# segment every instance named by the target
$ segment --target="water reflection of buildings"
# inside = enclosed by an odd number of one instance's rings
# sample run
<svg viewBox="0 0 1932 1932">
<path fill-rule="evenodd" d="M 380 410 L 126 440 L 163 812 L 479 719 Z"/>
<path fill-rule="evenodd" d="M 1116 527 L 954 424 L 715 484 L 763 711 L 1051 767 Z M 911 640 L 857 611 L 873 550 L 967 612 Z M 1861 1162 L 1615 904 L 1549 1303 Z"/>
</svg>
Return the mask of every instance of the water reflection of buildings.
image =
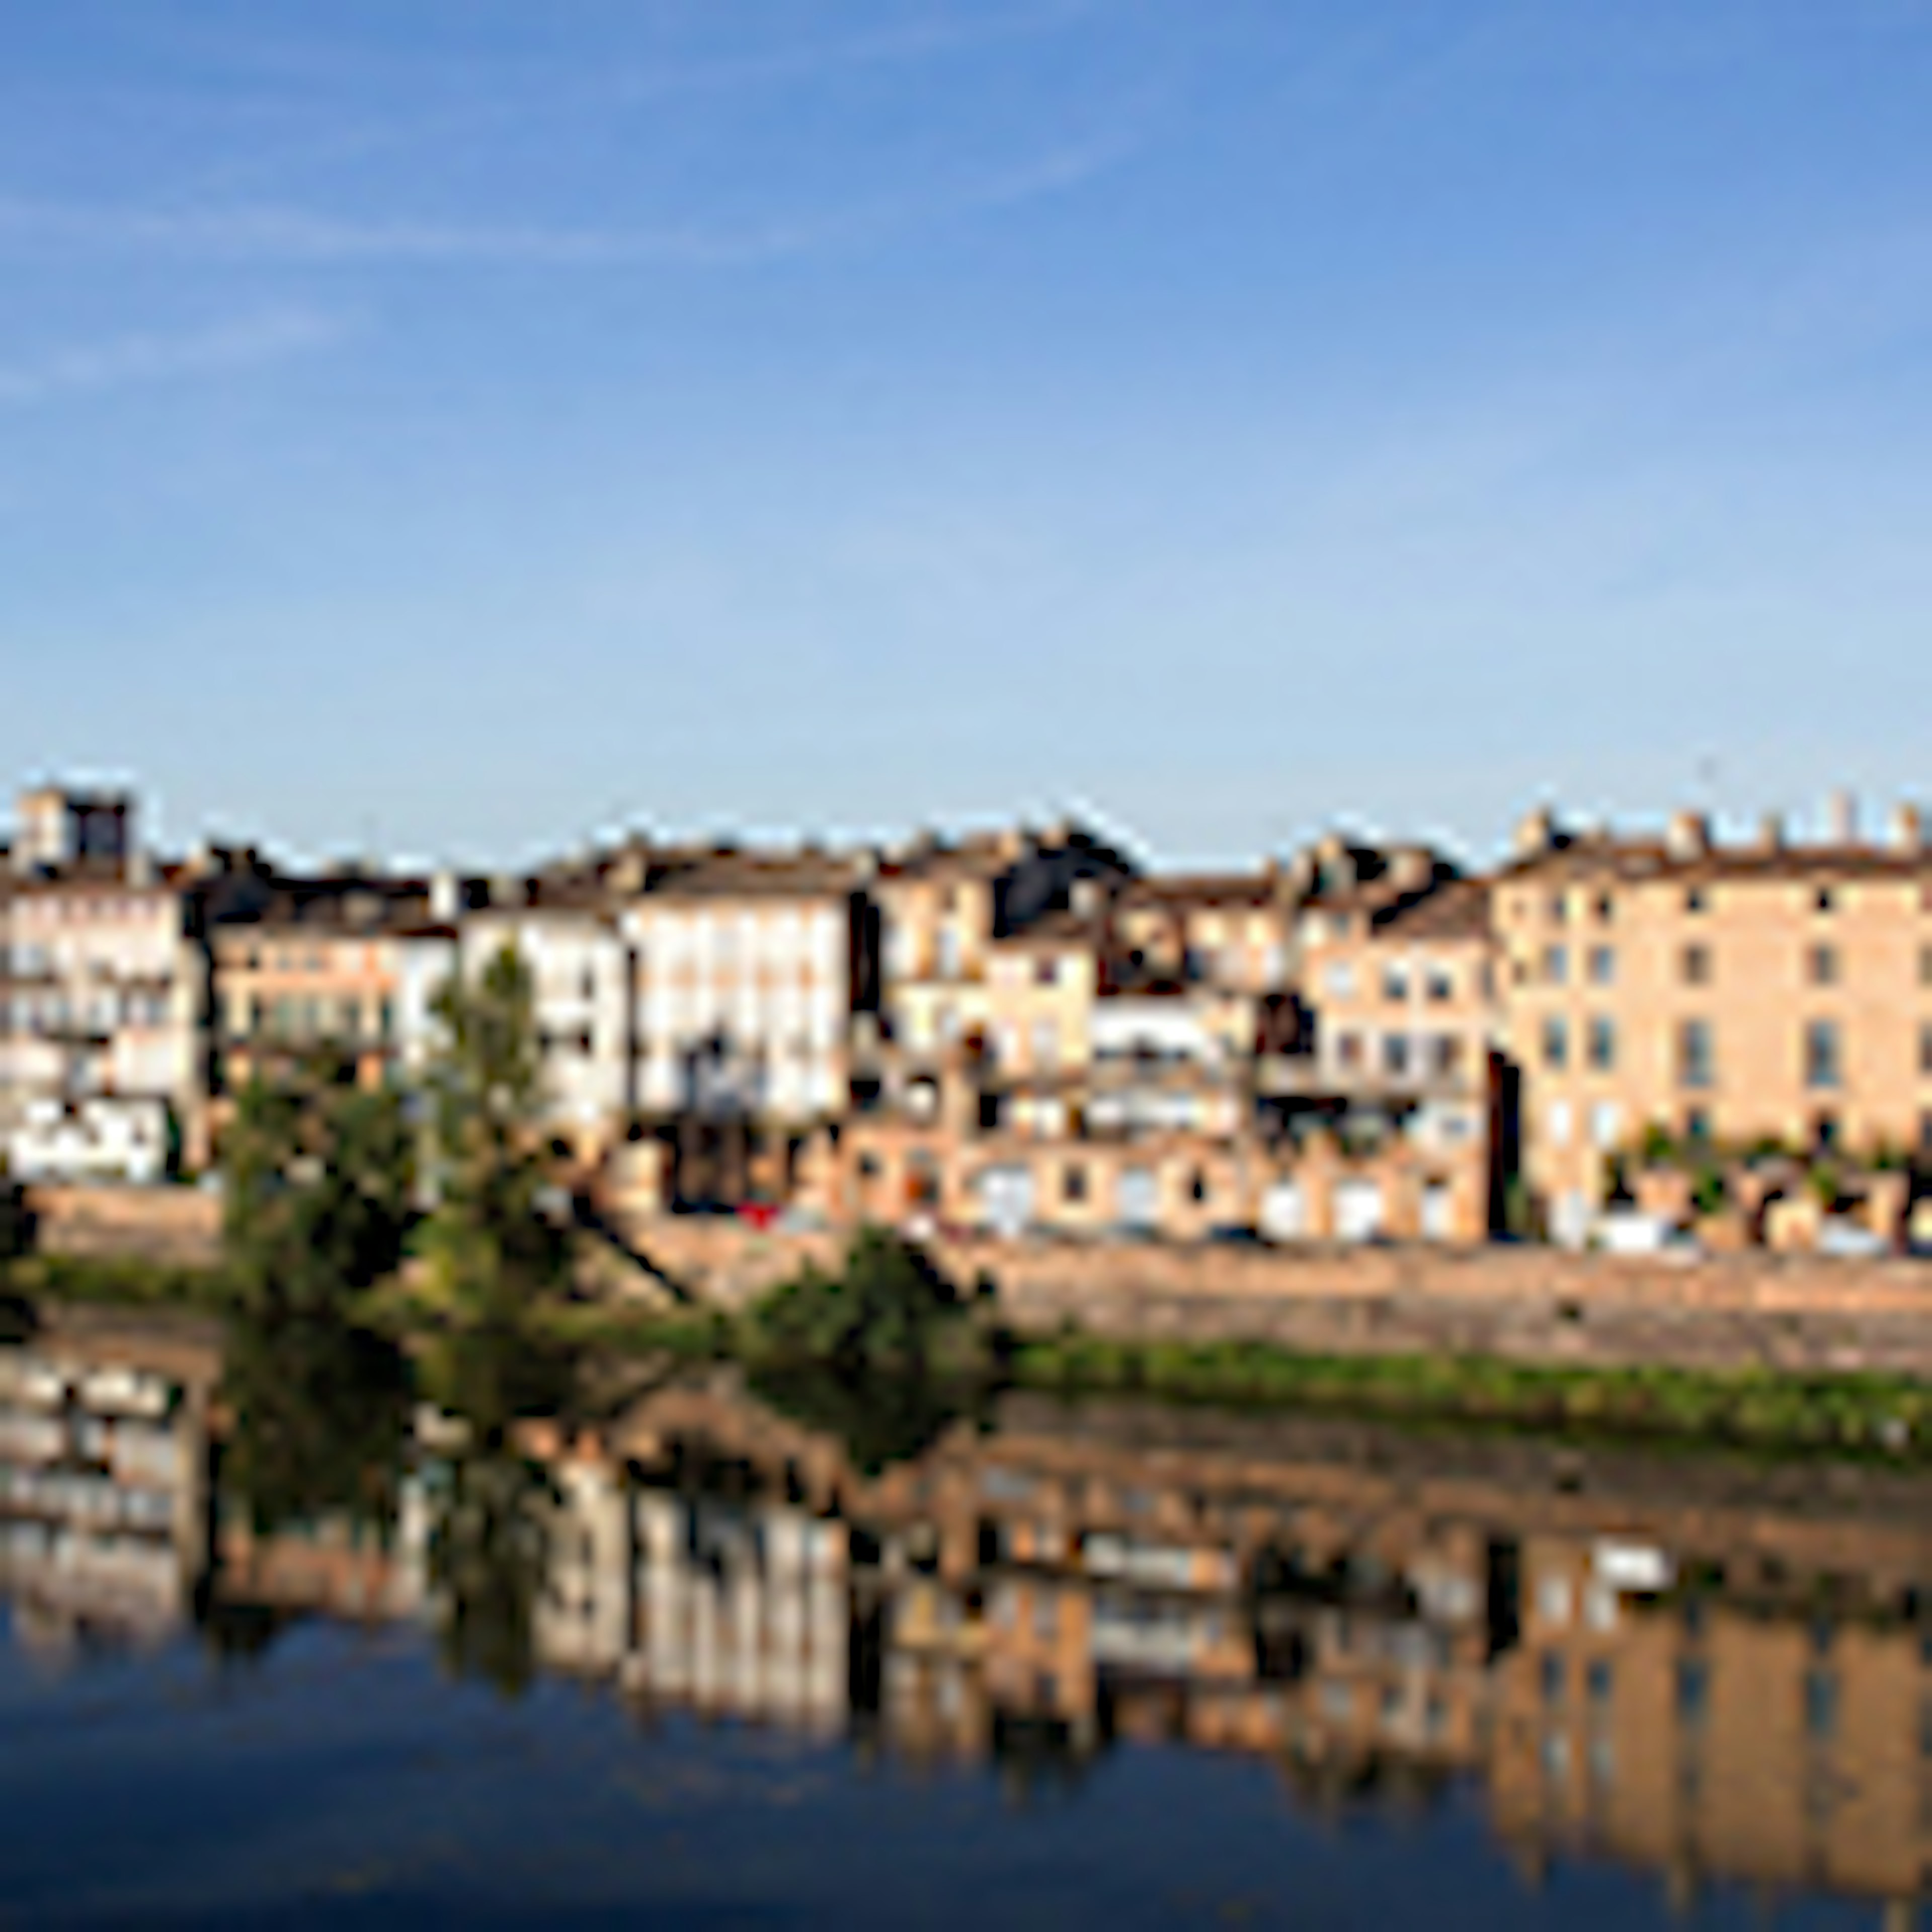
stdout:
<svg viewBox="0 0 1932 1932">
<path fill-rule="evenodd" d="M 1510 1441 L 1430 1440 L 1366 1425 L 1010 1400 L 992 1432 L 958 1430 L 915 1462 L 865 1477 L 824 1441 L 718 1387 L 665 1390 L 598 1440 L 546 1443 L 564 1474 L 551 1588 L 536 1639 L 552 1662 L 610 1674 L 631 1695 L 795 1724 L 858 1724 L 902 1753 L 1080 1760 L 1119 1738 L 1163 1738 L 1270 1755 L 1309 1802 L 1430 1791 L 1457 1775 L 1482 1780 L 1495 1827 L 1532 1870 L 1554 1854 L 1607 1854 L 1662 1873 L 1679 1893 L 1712 1878 L 1909 1900 L 1932 1872 L 1932 1480 L 1898 1472 L 1738 1468 Z"/>
<path fill-rule="evenodd" d="M 130 1340 L 124 1328 L 81 1321 L 29 1346 L 0 1349 L 0 1582 L 16 1640 L 56 1655 L 94 1641 L 159 1642 L 188 1621 L 209 1563 L 208 1402 L 220 1360 L 208 1338 L 180 1332 Z"/>
<path fill-rule="evenodd" d="M 608 1682 L 627 1701 L 861 1737 L 907 1758 L 1003 1759 L 1019 1776 L 1078 1767 L 1122 1740 L 1160 1739 L 1267 1756 L 1306 1804 L 1426 1801 L 1452 1779 L 1480 1783 L 1495 1829 L 1527 1870 L 1578 1853 L 1627 1860 L 1685 1894 L 1705 1876 L 1778 1890 L 1822 1888 L 1906 1906 L 1932 1880 L 1932 1476 L 1900 1470 L 1736 1466 L 1504 1438 L 1423 1437 L 1367 1424 L 1009 1398 L 991 1430 L 956 1426 L 916 1460 L 866 1473 L 836 1442 L 748 1398 L 725 1376 L 663 1388 L 594 1435 L 535 1428 L 523 1444 L 548 1478 L 526 1492 L 544 1552 L 527 1636 L 543 1666 Z M 206 1373 L 111 1374 L 70 1351 L 0 1354 L 0 1480 L 5 1484 L 4 1581 L 19 1630 L 104 1628 L 152 1636 L 180 1622 L 197 1594 L 224 1615 L 438 1618 L 434 1462 L 405 1486 L 399 1520 L 358 1532 L 326 1522 L 260 1538 L 229 1508 L 208 1540 Z"/>
</svg>

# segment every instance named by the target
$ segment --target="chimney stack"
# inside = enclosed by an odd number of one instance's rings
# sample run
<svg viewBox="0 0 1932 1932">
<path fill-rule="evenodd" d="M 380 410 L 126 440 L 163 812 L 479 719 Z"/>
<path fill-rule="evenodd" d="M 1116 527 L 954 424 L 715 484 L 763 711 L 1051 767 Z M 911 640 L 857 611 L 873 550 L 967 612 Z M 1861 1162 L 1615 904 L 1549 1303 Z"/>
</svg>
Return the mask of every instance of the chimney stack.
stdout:
<svg viewBox="0 0 1932 1932">
<path fill-rule="evenodd" d="M 1406 892 L 1420 891 L 1433 880 L 1433 856 L 1422 848 L 1406 847 L 1397 849 L 1390 857 L 1390 878 L 1398 891 Z"/>
<path fill-rule="evenodd" d="M 1513 843 L 1516 855 L 1522 858 L 1533 857 L 1552 849 L 1556 842 L 1556 824 L 1553 811 L 1546 805 L 1534 808 L 1519 821 L 1514 834 Z"/>
<path fill-rule="evenodd" d="M 1828 800 L 1827 830 L 1828 842 L 1834 846 L 1848 847 L 1856 843 L 1858 835 L 1857 807 L 1855 796 L 1849 789 L 1836 789 Z"/>
<path fill-rule="evenodd" d="M 1915 802 L 1902 800 L 1894 806 L 1891 819 L 1891 842 L 1897 851 L 1908 855 L 1917 854 L 1924 849 L 1924 833 L 1921 812 Z"/>
<path fill-rule="evenodd" d="M 1670 857 L 1680 862 L 1706 856 L 1711 846 L 1708 820 L 1696 812 L 1684 810 L 1673 813 L 1669 822 L 1666 843 Z"/>
<path fill-rule="evenodd" d="M 1759 822 L 1757 844 L 1760 850 L 1768 855 L 1781 852 L 1784 845 L 1784 829 L 1781 816 L 1775 812 L 1767 812 L 1761 815 Z"/>
</svg>

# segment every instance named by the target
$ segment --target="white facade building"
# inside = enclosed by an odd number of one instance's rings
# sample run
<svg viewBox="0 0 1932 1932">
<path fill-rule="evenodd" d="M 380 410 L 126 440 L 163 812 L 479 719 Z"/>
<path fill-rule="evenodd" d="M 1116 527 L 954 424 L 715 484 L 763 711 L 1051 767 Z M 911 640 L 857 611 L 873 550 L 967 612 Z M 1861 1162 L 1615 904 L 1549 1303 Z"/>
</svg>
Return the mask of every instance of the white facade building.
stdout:
<svg viewBox="0 0 1932 1932">
<path fill-rule="evenodd" d="M 800 1123 L 839 1111 L 848 1099 L 852 971 L 850 902 L 844 894 L 712 892 L 697 881 L 639 899 L 624 910 L 620 922 L 634 952 L 634 1022 L 640 1106 L 660 1113 L 727 1112 Z"/>
<path fill-rule="evenodd" d="M 629 958 L 626 943 L 608 918 L 593 908 L 539 904 L 522 907 L 500 906 L 471 913 L 462 922 L 460 951 L 465 976 L 477 977 L 506 946 L 518 952 L 530 974 L 548 1118 L 556 1131 L 580 1142 L 616 1132 L 632 1106 Z M 434 988 L 425 980 L 424 1027 L 433 1031 L 426 1005 Z"/>
<path fill-rule="evenodd" d="M 103 1133 L 134 1144 L 158 1105 L 180 1135 L 188 1158 L 198 1164 L 205 1148 L 208 971 L 206 951 L 190 934 L 188 896 L 169 884 L 140 884 L 106 874 L 68 879 L 16 880 L 0 909 L 0 1125 L 10 1132 L 26 1126 L 30 1108 L 40 1125 L 30 1132 L 44 1152 L 98 1145 Z M 88 1132 L 49 1137 L 47 1102 L 64 1111 L 93 1102 Z M 124 1102 L 128 1118 L 112 1129 L 104 1124 Z"/>
</svg>

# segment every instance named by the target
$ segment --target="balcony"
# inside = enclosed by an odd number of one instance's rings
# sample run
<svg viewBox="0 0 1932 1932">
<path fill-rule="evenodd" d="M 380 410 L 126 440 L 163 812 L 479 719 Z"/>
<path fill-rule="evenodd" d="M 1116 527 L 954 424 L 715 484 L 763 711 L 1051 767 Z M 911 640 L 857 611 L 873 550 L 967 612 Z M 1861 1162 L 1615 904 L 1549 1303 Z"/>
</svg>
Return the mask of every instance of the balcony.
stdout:
<svg viewBox="0 0 1932 1932">
<path fill-rule="evenodd" d="M 1412 1063 L 1398 1072 L 1377 1063 L 1346 1066 L 1316 1055 L 1265 1054 L 1256 1061 L 1256 1091 L 1270 1099 L 1311 1098 L 1329 1096 L 1382 1099 L 1418 1096 L 1466 1097 L 1481 1091 L 1482 1079 L 1466 1063 L 1449 1067 Z"/>
</svg>

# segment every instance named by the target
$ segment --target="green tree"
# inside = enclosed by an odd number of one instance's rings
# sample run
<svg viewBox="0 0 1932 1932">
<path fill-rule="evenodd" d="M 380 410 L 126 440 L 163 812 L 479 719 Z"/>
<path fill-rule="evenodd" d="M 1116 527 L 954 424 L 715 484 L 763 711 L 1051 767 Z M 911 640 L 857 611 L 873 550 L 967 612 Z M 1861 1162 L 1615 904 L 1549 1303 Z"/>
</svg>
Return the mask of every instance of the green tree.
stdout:
<svg viewBox="0 0 1932 1932">
<path fill-rule="evenodd" d="M 514 1324 L 535 1298 L 560 1280 L 567 1256 L 566 1238 L 542 1210 L 546 1176 L 542 1154 L 540 1066 L 529 971 L 512 947 L 504 947 L 473 982 L 455 976 L 440 991 L 434 1008 L 446 1036 L 428 1076 L 434 1147 L 430 1168 L 436 1202 L 419 1232 L 420 1292 L 438 1310 L 459 1321 Z"/>
<path fill-rule="evenodd" d="M 846 1378 L 960 1372 L 981 1365 L 983 1338 L 953 1287 L 914 1250 L 879 1229 L 867 1228 L 856 1237 L 841 1275 L 829 1276 L 812 1268 L 765 1298 L 752 1313 L 748 1338 L 753 1354 L 770 1364 L 814 1366 Z"/>
<path fill-rule="evenodd" d="M 223 1148 L 225 1245 L 233 1286 L 242 1306 L 261 1316 L 315 1312 L 339 1306 L 346 1293 L 366 1289 L 395 1270 L 403 1258 L 412 1180 L 411 1138 L 400 1096 L 392 1090 L 361 1088 L 344 1064 L 325 1054 L 303 1060 L 272 1079 L 258 1077 L 244 1090 Z"/>
</svg>

